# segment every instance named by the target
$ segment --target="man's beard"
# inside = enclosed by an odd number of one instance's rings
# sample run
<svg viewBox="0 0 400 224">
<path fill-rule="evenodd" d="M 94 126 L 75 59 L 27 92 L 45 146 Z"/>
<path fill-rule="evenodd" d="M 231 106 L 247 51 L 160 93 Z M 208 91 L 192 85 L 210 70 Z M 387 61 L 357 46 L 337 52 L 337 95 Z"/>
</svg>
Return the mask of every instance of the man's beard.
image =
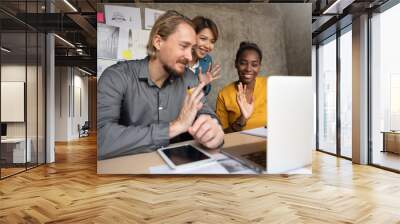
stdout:
<svg viewBox="0 0 400 224">
<path fill-rule="evenodd" d="M 173 76 L 183 76 L 183 75 L 185 71 L 185 70 L 184 68 L 181 72 L 176 70 L 168 65 L 166 64 L 164 64 L 163 67 L 165 71 L 169 74 Z M 185 66 L 189 63 L 188 60 L 184 59 L 181 59 L 176 62 L 179 63 L 186 65 Z"/>
</svg>

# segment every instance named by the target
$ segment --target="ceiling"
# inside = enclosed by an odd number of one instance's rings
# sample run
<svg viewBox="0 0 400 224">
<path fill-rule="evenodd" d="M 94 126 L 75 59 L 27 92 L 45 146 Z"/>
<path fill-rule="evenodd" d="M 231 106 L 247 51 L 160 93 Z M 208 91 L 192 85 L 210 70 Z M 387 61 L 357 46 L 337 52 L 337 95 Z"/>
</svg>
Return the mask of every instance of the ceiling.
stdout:
<svg viewBox="0 0 400 224">
<path fill-rule="evenodd" d="M 96 0 L 69 0 L 66 2 L 63 0 L 47 0 L 47 6 L 45 0 L 0 0 L 0 24 L 2 32 L 2 45 L 13 50 L 7 54 L 8 60 L 17 61 L 25 61 L 25 55 L 29 59 L 36 55 L 37 47 L 36 39 L 33 40 L 37 33 L 52 32 L 56 34 L 73 45 L 68 44 L 56 36 L 55 43 L 56 65 L 60 65 L 79 66 L 95 74 L 96 68 Z M 21 34 L 27 32 L 27 35 Z M 67 3 L 71 4 L 71 8 Z M 39 47 L 44 47 L 40 44 Z"/>
<path fill-rule="evenodd" d="M 336 33 L 336 31 L 344 28 L 352 23 L 352 19 L 362 14 L 375 9 L 388 1 L 389 0 L 317 0 L 313 2 L 313 11 L 312 32 L 313 44 L 316 44 L 329 37 Z"/>
</svg>

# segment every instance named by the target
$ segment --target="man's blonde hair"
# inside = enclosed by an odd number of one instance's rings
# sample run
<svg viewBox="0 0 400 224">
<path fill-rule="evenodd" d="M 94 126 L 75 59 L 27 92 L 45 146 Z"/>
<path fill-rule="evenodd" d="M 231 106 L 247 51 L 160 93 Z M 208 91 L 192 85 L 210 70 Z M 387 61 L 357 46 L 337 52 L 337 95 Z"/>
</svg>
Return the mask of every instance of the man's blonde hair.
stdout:
<svg viewBox="0 0 400 224">
<path fill-rule="evenodd" d="M 169 36 L 175 32 L 178 25 L 182 23 L 185 23 L 189 25 L 194 28 L 194 26 L 191 20 L 185 16 L 173 10 L 168 10 L 167 12 L 162 15 L 155 21 L 154 25 L 151 30 L 147 46 L 147 52 L 150 58 L 155 58 L 157 49 L 155 48 L 153 44 L 153 40 L 156 35 L 158 35 L 164 40 L 166 40 Z"/>
</svg>

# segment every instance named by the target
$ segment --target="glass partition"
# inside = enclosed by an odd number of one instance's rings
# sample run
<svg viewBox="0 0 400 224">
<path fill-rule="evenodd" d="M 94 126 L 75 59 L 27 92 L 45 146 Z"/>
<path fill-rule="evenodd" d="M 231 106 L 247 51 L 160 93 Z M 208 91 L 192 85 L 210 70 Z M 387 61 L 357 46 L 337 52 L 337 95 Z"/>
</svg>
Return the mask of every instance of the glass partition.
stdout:
<svg viewBox="0 0 400 224">
<path fill-rule="evenodd" d="M 0 9 L 0 44 L 1 48 L 0 67 L 1 95 L 0 116 L 2 137 L 0 147 L 0 178 L 4 178 L 11 175 L 21 172 L 45 162 L 45 61 L 46 57 L 45 46 L 45 35 L 39 31 L 18 19 L 24 17 L 27 13 L 40 13 L 44 12 L 44 5 L 45 1 L 0 1 Z"/>
<path fill-rule="evenodd" d="M 27 145 L 26 133 L 27 133 L 26 105 L 27 75 L 27 37 L 26 32 L 2 32 L 1 37 L 2 54 L 1 59 L 1 105 L 0 105 L 2 125 L 6 127 L 2 134 L 1 147 L 1 157 L 2 165 L 1 172 L 2 178 L 26 170 L 26 162 L 30 162 L 31 154 L 29 141 Z"/>
</svg>

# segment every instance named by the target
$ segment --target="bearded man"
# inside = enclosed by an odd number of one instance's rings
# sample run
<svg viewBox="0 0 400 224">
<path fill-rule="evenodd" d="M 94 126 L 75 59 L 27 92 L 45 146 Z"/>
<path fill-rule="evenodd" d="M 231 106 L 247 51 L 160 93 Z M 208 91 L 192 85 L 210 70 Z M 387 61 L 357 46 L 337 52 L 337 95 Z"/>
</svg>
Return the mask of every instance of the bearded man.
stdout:
<svg viewBox="0 0 400 224">
<path fill-rule="evenodd" d="M 192 51 L 196 42 L 196 34 L 191 20 L 175 11 L 168 11 L 158 18 L 151 31 L 147 47 L 148 56 L 144 59 L 120 62 L 106 69 L 99 80 L 98 87 L 98 156 L 100 160 L 126 155 L 149 152 L 168 145 L 171 139 L 188 132 L 194 139 L 207 148 L 219 148 L 223 143 L 224 133 L 214 112 L 207 104 L 202 90 L 204 86 L 189 69 L 187 65 L 192 59 Z"/>
</svg>

